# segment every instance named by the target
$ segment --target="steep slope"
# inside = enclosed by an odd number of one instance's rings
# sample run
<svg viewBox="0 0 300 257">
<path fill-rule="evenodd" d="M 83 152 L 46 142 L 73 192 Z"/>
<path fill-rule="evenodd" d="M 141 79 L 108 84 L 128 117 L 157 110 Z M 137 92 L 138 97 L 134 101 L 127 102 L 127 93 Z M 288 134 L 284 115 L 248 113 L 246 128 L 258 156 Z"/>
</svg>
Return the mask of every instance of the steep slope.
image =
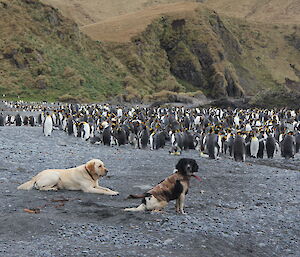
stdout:
<svg viewBox="0 0 300 257">
<path fill-rule="evenodd" d="M 173 91 L 190 90 L 190 91 L 201 90 L 207 95 L 214 98 L 221 97 L 227 97 L 254 96 L 263 90 L 278 90 L 289 87 L 285 81 L 290 81 L 289 85 L 294 85 L 293 90 L 298 90 L 300 61 L 299 43 L 298 39 L 299 29 L 294 26 L 280 25 L 252 24 L 242 20 L 222 17 L 215 12 L 202 8 L 195 11 L 186 13 L 167 15 L 161 17 L 147 27 L 146 31 L 134 37 L 131 43 L 105 44 L 128 68 L 135 77 L 144 81 L 149 81 L 161 89 Z M 157 89 L 146 86 L 151 89 L 150 93 Z M 169 71 L 172 76 L 168 75 Z"/>
<path fill-rule="evenodd" d="M 65 18 L 52 7 L 33 0 L 0 0 L 0 7 L 0 86 L 0 93 L 12 98 L 20 96 L 24 99 L 39 100 L 76 99 L 90 101 L 103 100 L 122 91 L 122 80 L 126 73 L 117 61 L 98 43 L 92 41 L 80 32 L 77 25 Z"/>
<path fill-rule="evenodd" d="M 251 97 L 254 103 L 261 103 L 272 96 L 279 100 L 269 102 L 269 106 L 273 104 L 282 105 L 290 104 L 290 95 L 300 90 L 300 27 L 296 25 L 282 24 L 271 25 L 263 23 L 253 23 L 243 19 L 221 15 L 199 3 L 174 3 L 151 7 L 94 24 L 83 26 L 81 30 L 91 29 L 90 36 L 99 41 L 93 41 L 82 33 L 76 24 L 64 17 L 57 9 L 34 0 L 0 0 L 0 94 L 6 94 L 10 99 L 19 96 L 27 100 L 50 100 L 101 101 L 112 97 L 119 101 L 155 101 L 163 98 L 171 101 L 186 100 L 192 96 L 202 98 L 204 94 L 212 98 L 230 98 Z M 101 33 L 97 30 L 98 26 L 103 28 Z"/>
<path fill-rule="evenodd" d="M 296 0 L 206 0 L 205 5 L 210 8 L 215 10 L 221 14 L 225 14 L 231 17 L 241 18 L 245 19 L 249 21 L 258 22 L 270 23 L 291 24 L 300 24 L 300 1 Z"/>
<path fill-rule="evenodd" d="M 41 0 L 44 2 L 52 5 L 60 10 L 65 16 L 70 18 L 77 22 L 80 26 L 81 30 L 95 40 L 111 42 L 129 42 L 132 37 L 145 30 L 146 28 L 154 19 L 164 15 L 170 15 L 178 13 L 187 13 L 199 7 L 207 7 L 216 11 L 223 16 L 234 18 L 240 18 L 242 23 L 246 20 L 251 22 L 250 26 L 255 26 L 254 22 L 259 22 L 265 24 L 278 24 L 279 27 L 283 24 L 300 24 L 300 2 L 297 0 L 127 0 L 123 1 L 115 0 Z"/>
<path fill-rule="evenodd" d="M 19 97 L 24 100 L 75 101 L 89 102 L 94 101 L 102 101 L 117 97 L 118 100 L 133 101 L 139 101 L 147 94 L 159 92 L 165 88 L 160 83 L 164 84 L 164 80 L 169 81 L 174 81 L 175 86 L 179 85 L 168 69 L 164 69 L 162 78 L 154 79 L 150 73 L 145 77 L 135 75 L 135 70 L 130 66 L 123 65 L 102 43 L 93 41 L 81 33 L 77 25 L 64 17 L 54 8 L 35 0 L 0 0 L 0 75 L 0 94 L 10 99 L 15 99 Z M 184 92 L 189 91 L 184 87 L 177 91 Z M 163 60 L 168 63 L 167 59 Z M 134 55 L 129 57 L 134 58 Z"/>
<path fill-rule="evenodd" d="M 62 0 L 41 0 L 45 3 L 51 5 L 60 10 L 67 17 L 73 20 L 81 26 L 95 23 L 103 21 L 111 18 L 128 14 L 143 10 L 149 7 L 158 6 L 162 4 L 176 3 L 181 2 L 201 2 L 201 0 Z"/>
<path fill-rule="evenodd" d="M 99 1 L 86 0 L 81 3 L 95 20 L 91 23 L 87 21 L 88 25 L 81 26 L 81 30 L 95 40 L 102 41 L 128 69 L 131 74 L 127 79 L 125 83 L 142 95 L 162 90 L 179 91 L 201 90 L 211 97 L 231 96 L 235 97 L 255 95 L 263 90 L 278 90 L 284 88 L 299 91 L 299 70 L 298 31 L 297 26 L 288 24 L 298 22 L 299 16 L 299 3 L 295 0 L 253 0 L 238 0 L 176 1 L 154 1 L 132 0 L 125 6 L 126 1 L 119 5 L 105 0 Z M 95 11 L 100 1 L 102 5 L 101 11 L 109 10 L 106 15 L 88 11 L 93 6 Z M 203 7 L 208 7 L 228 16 L 219 15 L 213 11 L 208 11 Z M 64 5 L 74 5 L 75 2 L 64 1 Z M 164 20 L 168 24 L 163 24 L 159 19 Z M 267 25 L 274 22 L 278 25 Z M 148 7 L 141 10 L 147 3 Z M 177 21 L 179 25 L 174 29 Z M 184 24 L 180 25 L 180 19 Z M 55 0 L 46 0 L 52 2 Z"/>
<path fill-rule="evenodd" d="M 121 15 L 106 19 L 103 21 L 83 26 L 81 26 L 81 31 L 88 35 L 95 40 L 110 42 L 129 42 L 132 37 L 144 31 L 149 24 L 156 19 L 164 14 L 172 15 L 178 13 L 188 13 L 196 9 L 200 4 L 191 2 L 190 3 L 186 3 L 164 4 L 146 8 L 140 11 L 135 12 L 127 14 Z"/>
<path fill-rule="evenodd" d="M 300 2 L 297 0 L 121 0 L 62 0 L 42 0 L 43 2 L 51 5 L 61 10 L 64 15 L 72 19 L 81 26 L 100 22 L 111 18 L 128 14 L 143 10 L 146 8 L 151 7 L 158 6 L 162 4 L 179 3 L 187 2 L 202 3 L 207 7 L 211 8 L 221 14 L 225 14 L 232 17 L 247 19 L 249 21 L 269 23 L 294 24 L 300 24 Z"/>
</svg>

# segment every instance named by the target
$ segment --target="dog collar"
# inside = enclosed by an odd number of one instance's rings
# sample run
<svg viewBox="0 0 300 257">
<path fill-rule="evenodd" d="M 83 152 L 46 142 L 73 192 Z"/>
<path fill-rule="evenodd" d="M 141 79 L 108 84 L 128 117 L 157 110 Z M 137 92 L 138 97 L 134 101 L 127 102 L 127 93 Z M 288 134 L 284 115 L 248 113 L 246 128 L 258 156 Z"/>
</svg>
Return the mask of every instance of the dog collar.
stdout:
<svg viewBox="0 0 300 257">
<path fill-rule="evenodd" d="M 85 169 L 88 174 L 92 179 L 93 181 L 94 179 L 92 175 L 91 175 L 89 171 L 86 167 L 85 165 Z"/>
</svg>

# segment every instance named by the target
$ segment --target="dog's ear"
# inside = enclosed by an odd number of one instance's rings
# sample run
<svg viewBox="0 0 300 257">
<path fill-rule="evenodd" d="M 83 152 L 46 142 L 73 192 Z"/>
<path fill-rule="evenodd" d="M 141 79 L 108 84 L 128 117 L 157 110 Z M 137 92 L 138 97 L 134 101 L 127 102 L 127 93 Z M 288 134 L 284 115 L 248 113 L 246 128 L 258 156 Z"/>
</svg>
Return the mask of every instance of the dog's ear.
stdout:
<svg viewBox="0 0 300 257">
<path fill-rule="evenodd" d="M 192 169 L 192 173 L 197 172 L 198 172 L 198 168 L 199 168 L 197 163 L 196 160 L 193 159 L 192 161 L 193 161 Z"/>
<path fill-rule="evenodd" d="M 176 165 L 176 169 L 181 173 L 184 173 L 185 172 L 186 160 L 187 159 L 183 158 L 181 159 L 180 159 Z"/>
<path fill-rule="evenodd" d="M 86 165 L 87 170 L 92 174 L 93 174 L 97 173 L 95 171 L 95 161 L 88 161 Z"/>
</svg>

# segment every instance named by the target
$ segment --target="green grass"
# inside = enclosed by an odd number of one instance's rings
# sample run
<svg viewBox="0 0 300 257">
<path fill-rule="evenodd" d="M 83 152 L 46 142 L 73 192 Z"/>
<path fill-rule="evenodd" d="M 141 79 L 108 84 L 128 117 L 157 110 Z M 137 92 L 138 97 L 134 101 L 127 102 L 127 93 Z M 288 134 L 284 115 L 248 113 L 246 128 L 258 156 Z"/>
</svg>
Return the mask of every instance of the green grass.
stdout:
<svg viewBox="0 0 300 257">
<path fill-rule="evenodd" d="M 228 83 L 235 88 L 237 98 L 244 92 L 248 96 L 255 96 L 258 92 L 268 89 L 276 91 L 285 87 L 285 77 L 298 83 L 300 79 L 290 65 L 291 64 L 300 71 L 300 53 L 297 48 L 299 39 L 299 29 L 291 26 L 256 24 L 251 24 L 242 20 L 219 16 L 208 9 L 200 9 L 188 18 L 181 15 L 166 16 L 155 21 L 147 27 L 144 32 L 136 36 L 128 43 L 108 43 L 94 42 L 80 32 L 75 24 L 61 16 L 56 10 L 37 2 L 33 5 L 20 0 L 10 1 L 9 8 L 0 8 L 0 56 L 7 56 L 0 59 L 0 94 L 6 94 L 8 98 L 15 99 L 19 96 L 24 100 L 41 100 L 56 101 L 60 99 L 74 99 L 74 101 L 91 102 L 104 101 L 117 96 L 124 100 L 150 99 L 153 94 L 160 96 L 159 92 L 169 92 L 184 93 L 202 91 L 205 95 L 216 98 L 226 96 Z M 173 22 L 183 19 L 184 23 L 176 27 Z M 25 64 L 25 68 L 18 68 L 15 62 Z"/>
<path fill-rule="evenodd" d="M 80 34 L 79 29 L 71 22 L 65 19 L 54 10 L 39 3 L 33 5 L 27 4 L 22 1 L 13 1 L 7 10 L 0 10 L 0 14 L 12 22 L 12 26 L 17 26 L 16 33 L 11 34 L 7 25 L 1 27 L 1 20 L 0 23 L 0 32 L 6 33 L 6 38 L 0 39 L 0 50 L 4 53 L 9 52 L 14 57 L 8 58 L 0 59 L 0 72 L 4 75 L 0 77 L 0 92 L 12 98 L 19 96 L 24 100 L 49 100 L 54 101 L 64 95 L 68 94 L 82 101 L 103 101 L 110 97 L 123 91 L 122 82 L 124 78 L 124 68 L 119 69 L 118 64 L 106 50 L 99 44 L 90 40 L 84 35 Z M 22 62 L 27 63 L 25 68 L 18 68 L 15 63 L 17 56 Z M 48 16 L 57 17 L 59 24 L 49 24 Z M 46 88 L 39 88 L 38 80 L 43 80 Z M 64 73 L 66 68 L 72 71 L 71 77 Z M 59 36 L 58 31 L 63 37 Z"/>
</svg>

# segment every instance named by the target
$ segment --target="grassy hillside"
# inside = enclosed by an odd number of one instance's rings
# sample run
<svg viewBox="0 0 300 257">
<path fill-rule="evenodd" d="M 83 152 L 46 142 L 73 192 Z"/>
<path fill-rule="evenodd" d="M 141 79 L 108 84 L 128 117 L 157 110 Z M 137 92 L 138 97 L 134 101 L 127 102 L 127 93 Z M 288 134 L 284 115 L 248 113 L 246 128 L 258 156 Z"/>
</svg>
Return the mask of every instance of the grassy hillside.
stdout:
<svg viewBox="0 0 300 257">
<path fill-rule="evenodd" d="M 218 13 L 227 15 L 231 17 L 242 18 L 249 21 L 269 23 L 292 24 L 300 24 L 300 2 L 297 0 L 121 0 L 53 0 L 42 0 L 43 2 L 51 5 L 61 10 L 65 16 L 73 20 L 81 26 L 104 21 L 113 17 L 121 16 L 143 10 L 149 7 L 154 7 L 164 4 L 189 2 L 200 3 L 218 12 Z"/>
<path fill-rule="evenodd" d="M 104 21 L 111 18 L 128 14 L 140 11 L 142 11 L 147 8 L 152 7 L 158 6 L 162 4 L 166 4 L 182 2 L 202 2 L 198 0 L 42 0 L 42 2 L 53 6 L 61 10 L 64 15 L 69 18 L 73 20 L 78 24 L 82 26 Z"/>
<path fill-rule="evenodd" d="M 300 27 L 292 24 L 277 24 L 255 23 L 242 19 L 221 15 L 199 3 L 168 3 L 178 1 L 161 1 L 164 5 L 150 7 L 143 10 L 138 9 L 146 5 L 146 1 L 131 1 L 124 12 L 129 12 L 131 4 L 140 3 L 134 7 L 139 11 L 109 18 L 101 22 L 94 20 L 94 24 L 82 27 L 95 41 L 81 33 L 77 25 L 63 16 L 58 10 L 35 0 L 0 0 L 0 94 L 5 94 L 10 98 L 21 97 L 28 100 L 102 101 L 113 97 L 118 101 L 155 101 L 161 99 L 174 101 L 190 99 L 191 97 L 202 98 L 204 94 L 212 98 L 232 97 L 237 98 L 246 96 L 251 97 L 254 104 L 264 102 L 264 98 L 277 97 L 279 101 L 272 101 L 279 105 L 283 91 L 285 99 L 289 99 L 288 95 L 300 90 Z M 113 13 L 121 10 L 114 0 L 111 4 L 115 3 Z M 97 1 L 87 0 L 79 2 L 96 4 Z M 157 1 L 147 1 L 148 5 Z M 214 0 L 205 2 L 212 4 Z M 101 3 L 109 4 L 108 0 Z"/>
<path fill-rule="evenodd" d="M 185 12 L 200 6 L 212 9 L 223 15 L 236 18 L 241 18 L 252 22 L 256 22 L 284 24 L 300 24 L 300 2 L 297 0 L 121 0 L 63 0 L 42 0 L 42 2 L 49 4 L 60 10 L 63 14 L 76 22 L 84 32 L 94 39 L 99 40 L 124 42 L 129 40 L 131 36 L 143 31 L 148 24 L 155 18 L 163 14 L 170 14 L 176 12 Z"/>
<path fill-rule="evenodd" d="M 217 11 L 218 13 L 227 15 L 231 17 L 242 18 L 254 22 L 272 23 L 287 24 L 300 24 L 300 1 L 296 0 L 208 0 L 204 2 L 206 6 Z"/>
<path fill-rule="evenodd" d="M 66 19 L 52 7 L 44 5 L 37 1 L 31 0 L 0 0 L 0 74 L 0 94 L 5 94 L 12 99 L 18 96 L 28 100 L 38 100 L 76 99 L 91 101 L 99 101 L 122 91 L 122 79 L 126 76 L 125 72 L 118 62 L 98 43 L 92 41 L 80 32 L 77 26 L 71 21 Z"/>
<path fill-rule="evenodd" d="M 138 59 L 134 47 L 131 56 L 129 50 L 134 44 L 129 43 L 127 61 L 133 65 L 125 65 L 105 46 L 101 42 L 92 40 L 80 32 L 77 25 L 60 14 L 57 9 L 35 0 L 0 0 L 0 75 L 0 93 L 10 99 L 16 99 L 20 96 L 23 100 L 74 101 L 89 102 L 102 101 L 114 98 L 118 101 L 139 101 L 149 94 L 158 93 L 157 98 L 160 98 L 159 91 L 181 87 L 176 91 L 185 93 L 189 90 L 179 85 L 168 69 L 168 59 L 163 60 L 166 64 L 161 76 L 156 78 L 150 73 L 143 77 L 135 71 L 144 68 L 135 63 Z M 161 65 L 153 59 L 152 63 L 156 66 Z M 171 94 L 171 96 L 176 99 L 177 95 Z M 167 92 L 163 97 L 171 93 Z M 186 95 L 180 95 L 185 99 Z"/>
<path fill-rule="evenodd" d="M 132 37 L 144 31 L 148 25 L 152 23 L 156 19 L 167 13 L 169 15 L 188 13 L 195 10 L 200 5 L 197 3 L 190 2 L 188 3 L 162 4 L 160 5 L 149 7 L 139 11 L 127 14 L 115 16 L 102 21 L 86 25 L 80 27 L 81 31 L 88 35 L 93 39 L 108 42 L 129 42 Z"/>
<path fill-rule="evenodd" d="M 211 97 L 226 96 L 233 96 L 237 97 L 242 95 L 253 96 L 264 90 L 275 90 L 285 88 L 299 91 L 299 69 L 298 28 L 295 24 L 299 22 L 300 6 L 299 2 L 295 0 L 241 0 L 173 1 L 161 0 L 153 1 L 137 0 L 123 1 L 118 5 L 113 1 L 104 0 L 98 1 L 89 0 L 81 1 L 66 1 L 59 4 L 61 9 L 67 16 L 66 6 L 73 6 L 81 4 L 93 20 L 82 22 L 81 30 L 95 40 L 102 41 L 128 69 L 131 74 L 130 85 L 143 95 L 160 90 L 182 91 L 201 90 Z M 183 20 L 184 24 L 177 29 L 171 24 L 177 20 Z M 72 16 L 80 17 L 78 9 L 72 12 Z M 58 2 L 53 0 L 46 1 L 58 6 Z M 205 7 L 211 8 L 219 12 L 208 11 Z M 104 8 L 99 8 L 100 3 Z M 104 15 L 103 10 L 108 10 Z M 160 21 L 164 18 L 164 24 Z"/>
<path fill-rule="evenodd" d="M 134 37 L 131 43 L 105 44 L 136 77 L 144 80 L 167 90 L 175 91 L 186 90 L 202 90 L 207 95 L 214 98 L 225 96 L 239 97 L 244 96 L 254 96 L 263 90 L 277 90 L 290 87 L 285 81 L 290 81 L 289 85 L 294 85 L 293 90 L 298 89 L 300 64 L 299 40 L 299 30 L 297 26 L 283 25 L 253 24 L 244 20 L 222 17 L 213 11 L 203 8 L 192 12 L 162 16 L 147 27 L 146 31 Z M 175 78 L 177 83 L 173 83 Z M 152 87 L 147 84 L 147 88 Z"/>
</svg>

